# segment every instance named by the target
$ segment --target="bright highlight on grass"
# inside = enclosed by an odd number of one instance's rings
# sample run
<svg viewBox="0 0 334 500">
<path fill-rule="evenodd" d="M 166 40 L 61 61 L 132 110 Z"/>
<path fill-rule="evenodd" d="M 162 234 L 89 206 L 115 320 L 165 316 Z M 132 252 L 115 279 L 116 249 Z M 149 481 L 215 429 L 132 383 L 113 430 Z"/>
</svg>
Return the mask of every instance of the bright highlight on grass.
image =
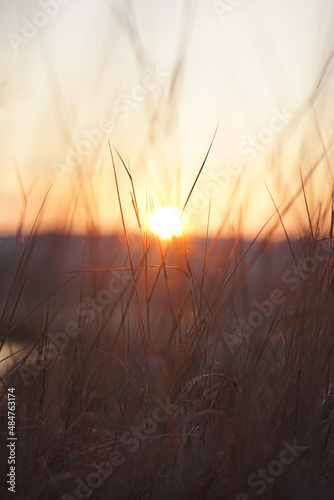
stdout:
<svg viewBox="0 0 334 500">
<path fill-rule="evenodd" d="M 181 235 L 183 231 L 183 226 L 181 212 L 177 208 L 169 206 L 161 207 L 155 210 L 151 217 L 150 221 L 150 225 L 152 230 L 154 234 L 160 238 L 165 239 L 170 239 L 173 235 L 177 237 Z"/>
</svg>

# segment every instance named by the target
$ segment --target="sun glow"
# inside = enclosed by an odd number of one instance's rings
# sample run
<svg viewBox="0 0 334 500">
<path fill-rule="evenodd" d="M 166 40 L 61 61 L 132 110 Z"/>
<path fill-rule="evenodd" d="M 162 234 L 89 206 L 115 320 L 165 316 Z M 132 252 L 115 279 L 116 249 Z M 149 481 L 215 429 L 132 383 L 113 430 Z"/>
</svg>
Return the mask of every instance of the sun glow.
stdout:
<svg viewBox="0 0 334 500">
<path fill-rule="evenodd" d="M 183 224 L 181 212 L 177 208 L 169 206 L 161 207 L 155 210 L 151 217 L 150 221 L 150 225 L 152 230 L 154 234 L 160 238 L 166 239 L 170 239 L 173 235 L 177 237 L 181 235 L 183 231 Z"/>
</svg>

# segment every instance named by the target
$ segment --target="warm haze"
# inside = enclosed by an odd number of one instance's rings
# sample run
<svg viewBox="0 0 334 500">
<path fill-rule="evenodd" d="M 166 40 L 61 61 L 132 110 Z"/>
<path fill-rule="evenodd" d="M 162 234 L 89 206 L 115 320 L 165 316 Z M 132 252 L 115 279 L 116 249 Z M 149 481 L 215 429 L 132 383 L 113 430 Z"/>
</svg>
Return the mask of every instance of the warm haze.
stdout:
<svg viewBox="0 0 334 500">
<path fill-rule="evenodd" d="M 328 147 L 327 159 L 331 154 L 332 117 L 328 111 L 332 90 L 332 62 L 325 66 L 333 50 L 332 28 L 334 8 L 331 2 L 258 0 L 233 2 L 148 2 L 124 6 L 115 1 L 75 1 L 41 2 L 1 4 L 2 59 L 0 128 L 3 146 L 0 155 L 0 232 L 15 234 L 22 210 L 22 189 L 18 174 L 28 198 L 24 231 L 28 232 L 48 187 L 52 184 L 43 218 L 42 231 L 67 229 L 67 215 L 73 212 L 72 232 L 79 233 L 87 230 L 87 211 L 101 233 L 119 231 L 120 219 L 114 204 L 116 196 L 108 144 L 108 139 L 130 167 L 136 184 L 139 211 L 143 214 L 151 196 L 155 206 L 172 205 L 181 209 L 204 158 L 217 124 L 219 128 L 212 149 L 185 213 L 190 234 L 205 234 L 209 202 L 211 197 L 210 231 L 214 234 L 225 219 L 224 235 L 230 235 L 241 223 L 248 235 L 254 235 L 275 210 L 265 185 L 266 181 L 277 205 L 283 206 L 300 186 L 299 165 L 305 178 L 322 154 L 323 146 Z M 320 193 L 331 194 L 326 182 L 332 175 L 324 158 L 307 184 L 312 212 L 316 209 Z M 118 162 L 120 189 L 130 225 L 136 226 L 126 176 Z M 298 200 L 284 220 L 293 232 L 304 208 Z"/>
</svg>

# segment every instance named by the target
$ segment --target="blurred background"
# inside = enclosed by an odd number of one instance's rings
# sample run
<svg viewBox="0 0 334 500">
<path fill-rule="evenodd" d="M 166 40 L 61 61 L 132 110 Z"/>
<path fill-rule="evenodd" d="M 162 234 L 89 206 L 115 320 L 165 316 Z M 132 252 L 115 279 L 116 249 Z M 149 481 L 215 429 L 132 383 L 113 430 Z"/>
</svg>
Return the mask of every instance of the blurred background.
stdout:
<svg viewBox="0 0 334 500">
<path fill-rule="evenodd" d="M 9 3 L 2 0 L 0 4 L 1 59 L 0 80 L 0 232 L 4 234 L 28 233 L 50 187 L 40 231 L 67 231 L 78 233 L 94 228 L 100 235 L 120 230 L 119 210 L 108 140 L 131 169 L 136 189 L 140 214 L 144 217 L 148 201 L 155 206 L 167 204 L 182 208 L 207 152 L 217 126 L 218 130 L 205 166 L 185 211 L 187 231 L 192 234 L 205 235 L 209 207 L 211 199 L 210 231 L 225 236 L 233 235 L 237 228 L 248 236 L 254 235 L 275 211 L 268 189 L 284 216 L 287 229 L 297 235 L 301 225 L 307 222 L 300 177 L 302 173 L 312 216 L 316 217 L 319 203 L 329 199 L 333 184 L 332 152 L 333 124 L 331 109 L 333 90 L 333 38 L 334 4 L 329 0 L 282 0 L 170 1 L 64 0 L 14 1 Z M 129 227 L 136 230 L 137 224 L 131 203 L 129 179 L 114 148 L 113 150 L 122 199 Z M 277 236 L 282 238 L 282 230 L 276 215 L 271 222 L 278 227 Z M 286 208 L 293 198 L 293 207 Z"/>
</svg>

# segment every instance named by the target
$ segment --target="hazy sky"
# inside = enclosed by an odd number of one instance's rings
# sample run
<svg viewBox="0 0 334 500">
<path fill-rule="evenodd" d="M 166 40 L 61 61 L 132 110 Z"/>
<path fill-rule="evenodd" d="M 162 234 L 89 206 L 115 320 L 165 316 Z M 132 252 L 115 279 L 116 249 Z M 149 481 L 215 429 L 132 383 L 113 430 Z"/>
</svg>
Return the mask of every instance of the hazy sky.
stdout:
<svg viewBox="0 0 334 500">
<path fill-rule="evenodd" d="M 28 232 L 48 187 L 53 183 L 44 216 L 44 229 L 62 229 L 74 212 L 73 227 L 78 232 L 86 226 L 88 212 L 101 231 L 111 230 L 119 226 L 119 215 L 108 142 L 114 145 L 132 169 L 141 213 L 145 217 L 147 191 L 156 205 L 164 203 L 182 206 L 200 167 L 218 123 L 219 127 L 208 161 L 186 211 L 189 230 L 200 232 L 205 225 L 211 195 L 211 226 L 214 231 L 224 220 L 228 232 L 242 220 L 250 234 L 259 229 L 274 210 L 263 180 L 267 181 L 278 205 L 287 203 L 299 185 L 299 164 L 305 177 L 321 152 L 322 144 L 330 142 L 334 122 L 328 110 L 332 107 L 333 73 L 330 63 L 316 93 L 315 89 L 325 65 L 334 49 L 334 3 L 330 0 L 257 0 L 195 1 L 165 0 L 126 2 L 111 0 L 27 0 L 7 2 L 0 0 L 1 59 L 0 80 L 0 232 L 15 232 L 21 213 L 22 201 L 19 174 L 27 194 L 32 189 L 28 202 L 26 228 Z M 315 208 L 318 201 L 324 201 L 332 189 L 333 170 L 325 161 L 310 182 L 309 193 Z M 135 225 L 132 215 L 129 180 L 117 159 L 121 192 L 130 227 Z M 286 223 L 296 230 L 297 214 L 304 218 L 301 202 Z"/>
</svg>

